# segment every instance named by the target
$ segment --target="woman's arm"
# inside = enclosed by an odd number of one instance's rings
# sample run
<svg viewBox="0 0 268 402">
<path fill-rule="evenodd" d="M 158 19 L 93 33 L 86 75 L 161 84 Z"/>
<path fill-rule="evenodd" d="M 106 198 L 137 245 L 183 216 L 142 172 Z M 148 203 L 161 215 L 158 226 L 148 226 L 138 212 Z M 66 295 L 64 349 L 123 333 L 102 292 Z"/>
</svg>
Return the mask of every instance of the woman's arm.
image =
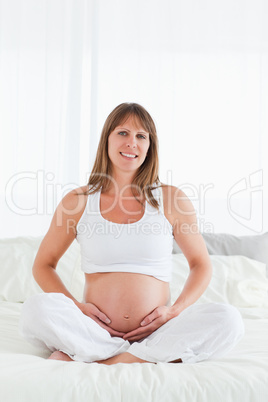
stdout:
<svg viewBox="0 0 268 402">
<path fill-rule="evenodd" d="M 76 224 L 83 211 L 83 204 L 81 201 L 84 196 L 78 196 L 74 190 L 67 194 L 62 200 L 57 207 L 48 231 L 41 243 L 34 262 L 33 269 L 32 269 L 34 278 L 44 292 L 51 292 L 62 293 L 74 301 L 76 305 L 80 308 L 80 303 L 71 294 L 66 288 L 56 271 L 56 267 L 59 260 L 74 240 L 76 235 Z"/>
<path fill-rule="evenodd" d="M 203 238 L 198 229 L 197 221 L 195 211 L 191 202 L 183 192 L 176 188 L 172 188 L 172 197 L 174 201 L 172 210 L 173 224 L 173 232 L 175 240 L 185 256 L 189 264 L 190 272 L 182 291 L 172 307 L 175 315 L 177 315 L 186 308 L 197 301 L 209 285 L 212 275 L 212 267 L 208 252 Z"/>
<path fill-rule="evenodd" d="M 106 329 L 112 336 L 122 336 L 124 333 L 113 330 L 106 324 L 110 323 L 110 319 L 92 303 L 81 303 L 73 297 L 73 295 L 69 292 L 60 278 L 56 271 L 57 263 L 76 237 L 76 226 L 85 208 L 87 197 L 82 195 L 77 195 L 78 191 L 81 193 L 80 189 L 72 191 L 65 196 L 56 209 L 51 224 L 47 233 L 42 241 L 35 259 L 33 267 L 33 275 L 36 281 L 44 292 L 49 293 L 53 292 L 58 293 L 62 293 L 73 301 L 80 310 L 95 321 L 102 327 Z M 82 188 L 83 192 L 86 189 Z"/>
</svg>

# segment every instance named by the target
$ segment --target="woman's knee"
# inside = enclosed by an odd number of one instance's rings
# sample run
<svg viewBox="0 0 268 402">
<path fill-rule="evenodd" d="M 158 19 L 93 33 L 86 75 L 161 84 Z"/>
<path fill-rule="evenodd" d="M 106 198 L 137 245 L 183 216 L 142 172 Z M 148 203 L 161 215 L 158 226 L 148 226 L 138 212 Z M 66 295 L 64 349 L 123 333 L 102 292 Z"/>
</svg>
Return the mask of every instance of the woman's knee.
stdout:
<svg viewBox="0 0 268 402">
<path fill-rule="evenodd" d="M 64 303 L 65 299 L 69 299 L 64 295 L 59 293 L 41 293 L 30 297 L 23 305 L 21 315 L 21 324 L 25 329 L 32 326 L 35 326 L 39 323 L 45 323 L 49 319 L 50 321 L 54 313 L 56 313 L 57 308 L 57 304 L 59 301 Z M 68 302 L 68 300 L 65 301 Z"/>
<path fill-rule="evenodd" d="M 219 326 L 222 330 L 222 335 L 227 336 L 232 335 L 234 339 L 240 339 L 244 334 L 244 325 L 243 320 L 240 313 L 237 308 L 230 304 L 218 303 L 210 303 L 206 304 L 198 304 L 190 306 L 189 313 L 185 316 L 189 320 L 193 320 L 196 322 L 200 321 L 200 325 L 204 324 L 212 328 Z"/>
<path fill-rule="evenodd" d="M 244 330 L 244 325 L 242 317 L 240 313 L 237 308 L 232 305 L 228 304 L 219 304 L 219 309 L 221 313 L 221 317 L 223 324 L 224 327 L 229 334 L 233 334 L 234 338 L 240 339 L 244 334 L 245 328 Z"/>
</svg>

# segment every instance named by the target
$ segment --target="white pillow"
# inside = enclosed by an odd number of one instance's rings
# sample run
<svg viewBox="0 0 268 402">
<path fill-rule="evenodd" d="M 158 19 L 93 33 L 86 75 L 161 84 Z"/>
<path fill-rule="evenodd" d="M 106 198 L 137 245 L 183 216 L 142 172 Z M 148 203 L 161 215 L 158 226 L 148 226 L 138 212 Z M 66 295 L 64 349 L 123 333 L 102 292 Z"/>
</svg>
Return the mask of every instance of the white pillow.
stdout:
<svg viewBox="0 0 268 402">
<path fill-rule="evenodd" d="M 0 239 L 0 300 L 3 300 L 13 302 L 23 302 L 32 295 L 42 292 L 41 288 L 37 284 L 34 279 L 32 273 L 32 268 L 34 260 L 43 237 L 18 237 L 14 238 Z M 77 261 L 79 257 L 79 246 L 75 240 L 60 260 L 57 267 L 57 271 L 68 290 L 70 289 L 74 280 L 73 276 L 75 271 Z"/>
<path fill-rule="evenodd" d="M 208 287 L 197 303 L 207 303 L 212 302 L 229 303 L 237 307 L 268 307 L 268 280 L 266 277 L 266 268 L 265 264 L 248 258 L 243 256 L 222 256 L 210 255 L 213 268 L 213 273 L 211 281 Z M 187 261 L 183 254 L 173 254 L 173 275 L 171 285 L 171 298 L 172 304 L 177 299 L 183 287 L 189 273 L 189 266 Z"/>
<path fill-rule="evenodd" d="M 231 234 L 225 233 L 201 233 L 205 241 L 208 251 L 210 255 L 222 255 L 231 256 L 240 255 L 245 256 L 254 260 L 262 262 L 266 264 L 266 273 L 268 278 L 268 232 L 259 235 L 243 236 L 236 236 Z M 178 245 L 174 239 L 173 244 L 173 253 L 182 253 Z"/>
</svg>

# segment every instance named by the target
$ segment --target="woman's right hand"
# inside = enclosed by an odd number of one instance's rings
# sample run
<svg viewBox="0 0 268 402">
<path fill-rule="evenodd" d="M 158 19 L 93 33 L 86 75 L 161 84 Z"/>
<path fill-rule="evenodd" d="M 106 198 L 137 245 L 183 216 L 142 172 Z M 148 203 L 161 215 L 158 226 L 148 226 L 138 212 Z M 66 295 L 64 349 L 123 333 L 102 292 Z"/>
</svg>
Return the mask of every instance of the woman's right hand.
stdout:
<svg viewBox="0 0 268 402">
<path fill-rule="evenodd" d="M 111 322 L 111 321 L 107 316 L 106 314 L 105 314 L 97 308 L 97 306 L 91 303 L 80 303 L 79 306 L 80 310 L 86 315 L 92 319 L 96 322 L 103 328 L 107 330 L 112 336 L 121 337 L 122 337 L 126 334 L 124 332 L 120 332 L 113 329 L 106 324 L 112 323 Z"/>
</svg>

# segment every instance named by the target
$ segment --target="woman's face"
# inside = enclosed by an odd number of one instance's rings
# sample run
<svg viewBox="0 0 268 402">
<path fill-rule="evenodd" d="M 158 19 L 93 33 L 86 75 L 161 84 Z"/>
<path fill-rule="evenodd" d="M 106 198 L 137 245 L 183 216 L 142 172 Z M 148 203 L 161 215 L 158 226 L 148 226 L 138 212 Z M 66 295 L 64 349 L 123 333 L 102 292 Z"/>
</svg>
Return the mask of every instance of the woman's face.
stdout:
<svg viewBox="0 0 268 402">
<path fill-rule="evenodd" d="M 108 138 L 108 155 L 114 169 L 121 171 L 133 171 L 133 173 L 141 166 L 145 159 L 150 143 L 149 133 L 143 128 L 138 120 L 130 116 L 126 121 L 114 129 L 110 134 Z"/>
</svg>

